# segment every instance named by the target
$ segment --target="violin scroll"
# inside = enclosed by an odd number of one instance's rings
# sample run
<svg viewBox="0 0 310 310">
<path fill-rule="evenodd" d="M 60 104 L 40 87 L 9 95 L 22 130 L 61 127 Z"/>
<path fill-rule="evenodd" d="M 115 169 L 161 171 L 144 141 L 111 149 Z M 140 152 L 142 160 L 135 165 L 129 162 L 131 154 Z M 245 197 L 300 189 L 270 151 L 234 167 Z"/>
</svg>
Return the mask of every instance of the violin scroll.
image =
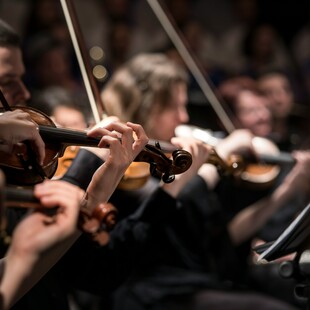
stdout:
<svg viewBox="0 0 310 310">
<path fill-rule="evenodd" d="M 184 150 L 174 150 L 172 153 L 172 159 L 168 158 L 163 152 L 158 142 L 156 141 L 155 146 L 148 144 L 145 147 L 135 159 L 134 162 L 148 162 L 150 165 L 150 173 L 152 176 L 160 178 L 163 182 L 167 183 L 171 183 L 174 179 L 176 174 L 180 174 L 184 172 L 191 166 L 192 162 L 192 157 L 190 153 Z"/>
<path fill-rule="evenodd" d="M 107 244 L 109 240 L 109 234 L 108 232 L 112 230 L 116 224 L 116 220 L 118 211 L 111 203 L 100 203 L 91 211 L 87 208 L 87 204 L 83 204 L 80 211 L 79 223 L 79 227 L 86 233 L 90 235 L 92 239 L 102 246 Z"/>
<path fill-rule="evenodd" d="M 177 149 L 179 150 L 175 150 L 172 154 L 173 162 L 173 170 L 174 174 L 180 174 L 188 170 L 192 163 L 192 157 L 190 153 L 184 150 Z"/>
</svg>

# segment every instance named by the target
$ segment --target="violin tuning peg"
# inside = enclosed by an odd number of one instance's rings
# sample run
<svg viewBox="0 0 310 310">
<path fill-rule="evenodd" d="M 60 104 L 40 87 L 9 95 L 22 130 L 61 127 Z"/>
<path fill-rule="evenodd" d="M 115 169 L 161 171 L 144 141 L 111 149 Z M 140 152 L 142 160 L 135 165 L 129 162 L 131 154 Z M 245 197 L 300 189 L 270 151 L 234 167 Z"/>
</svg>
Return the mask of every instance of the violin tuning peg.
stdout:
<svg viewBox="0 0 310 310">
<path fill-rule="evenodd" d="M 157 168 L 157 165 L 154 163 L 150 163 L 150 173 L 153 177 L 157 178 L 161 178 L 162 174 Z"/>
<path fill-rule="evenodd" d="M 160 141 L 155 141 L 155 147 L 160 150 L 161 150 L 161 146 L 159 142 Z"/>
<path fill-rule="evenodd" d="M 166 183 L 170 183 L 174 181 L 175 179 L 175 175 L 167 174 L 169 173 L 164 173 L 162 177 L 163 182 Z"/>
<path fill-rule="evenodd" d="M 110 236 L 108 232 L 104 230 L 100 231 L 94 234 L 93 235 L 92 237 L 93 241 L 97 242 L 100 246 L 104 246 L 105 245 L 109 242 Z"/>
</svg>

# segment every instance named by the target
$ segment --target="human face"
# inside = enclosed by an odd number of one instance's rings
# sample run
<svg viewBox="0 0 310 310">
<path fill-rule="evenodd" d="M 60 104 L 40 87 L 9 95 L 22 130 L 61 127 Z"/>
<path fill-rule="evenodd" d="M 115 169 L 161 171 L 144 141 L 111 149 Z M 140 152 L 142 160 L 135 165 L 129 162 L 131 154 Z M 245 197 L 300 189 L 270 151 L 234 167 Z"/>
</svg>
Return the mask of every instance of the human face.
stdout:
<svg viewBox="0 0 310 310">
<path fill-rule="evenodd" d="M 239 121 L 242 128 L 249 129 L 254 135 L 264 137 L 268 136 L 271 132 L 272 128 L 271 121 L 271 114 L 268 108 L 268 103 L 267 98 L 264 97 L 247 90 L 243 90 L 245 91 L 241 91 L 237 98 L 236 107 L 236 115 Z"/>
<path fill-rule="evenodd" d="M 0 47 L 0 88 L 9 104 L 12 106 L 21 105 L 25 105 L 27 100 L 30 98 L 30 94 L 28 90 L 22 81 L 22 77 L 25 71 L 24 66 L 22 59 L 21 50 L 16 47 Z"/>
<path fill-rule="evenodd" d="M 155 112 L 150 120 L 151 128 L 150 132 L 148 134 L 151 139 L 155 139 L 165 141 L 170 141 L 175 135 L 175 129 L 177 126 L 188 122 L 189 118 L 186 107 L 187 103 L 187 87 L 185 83 L 177 83 L 172 86 L 171 93 L 171 101 L 167 107 L 162 110 Z"/>
<path fill-rule="evenodd" d="M 86 128 L 86 124 L 82 112 L 79 111 L 68 107 L 62 106 L 58 106 L 54 111 L 53 115 L 52 115 L 54 119 L 56 124 L 61 127 L 70 128 L 72 129 L 83 130 Z"/>
<path fill-rule="evenodd" d="M 288 79 L 284 76 L 276 74 L 261 78 L 259 82 L 259 86 L 262 91 L 269 99 L 270 105 L 270 109 L 275 119 L 280 119 L 285 118 L 288 116 L 292 109 L 294 101 L 293 96 L 292 90 L 289 83 Z"/>
</svg>

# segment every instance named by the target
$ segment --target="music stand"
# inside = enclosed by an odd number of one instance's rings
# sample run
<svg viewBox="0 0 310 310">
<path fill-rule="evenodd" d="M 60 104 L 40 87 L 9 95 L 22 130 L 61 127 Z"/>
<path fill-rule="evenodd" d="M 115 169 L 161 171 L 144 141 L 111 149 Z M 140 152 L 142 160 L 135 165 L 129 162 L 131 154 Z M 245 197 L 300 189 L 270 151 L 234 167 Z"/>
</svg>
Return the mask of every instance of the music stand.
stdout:
<svg viewBox="0 0 310 310">
<path fill-rule="evenodd" d="M 293 261 L 286 261 L 280 264 L 279 269 L 280 275 L 285 278 L 294 278 L 299 282 L 295 287 L 295 295 L 299 298 L 303 298 L 307 300 L 307 309 L 310 309 L 310 202 L 296 218 L 275 241 L 263 244 L 258 246 L 253 249 L 258 255 L 259 253 L 258 263 L 270 262 L 274 260 L 296 252 L 296 255 Z"/>
</svg>

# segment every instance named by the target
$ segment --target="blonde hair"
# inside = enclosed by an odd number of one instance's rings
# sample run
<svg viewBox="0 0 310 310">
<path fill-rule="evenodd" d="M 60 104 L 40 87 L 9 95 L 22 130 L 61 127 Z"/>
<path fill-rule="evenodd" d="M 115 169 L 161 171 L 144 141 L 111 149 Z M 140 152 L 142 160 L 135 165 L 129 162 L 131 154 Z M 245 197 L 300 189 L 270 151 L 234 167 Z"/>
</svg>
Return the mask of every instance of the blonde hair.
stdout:
<svg viewBox="0 0 310 310">
<path fill-rule="evenodd" d="M 148 123 L 148 119 L 151 114 L 159 112 L 168 107 L 171 99 L 171 88 L 176 83 L 187 83 L 187 74 L 180 66 L 163 54 L 155 53 L 157 54 L 140 54 L 126 63 L 114 73 L 104 89 L 101 93 L 102 98 L 107 114 L 117 116 L 123 121 L 131 121 L 141 124 L 147 131 Z"/>
</svg>

